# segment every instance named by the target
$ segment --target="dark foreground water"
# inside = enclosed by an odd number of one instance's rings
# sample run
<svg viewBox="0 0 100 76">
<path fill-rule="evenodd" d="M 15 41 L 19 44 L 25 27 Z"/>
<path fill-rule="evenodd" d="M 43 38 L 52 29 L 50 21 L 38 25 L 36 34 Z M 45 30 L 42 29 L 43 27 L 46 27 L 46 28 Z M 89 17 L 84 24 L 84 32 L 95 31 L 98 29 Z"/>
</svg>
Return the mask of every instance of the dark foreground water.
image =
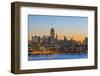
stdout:
<svg viewBox="0 0 100 76">
<path fill-rule="evenodd" d="M 28 55 L 28 59 L 29 61 L 36 60 L 49 60 L 62 59 L 75 59 L 88 58 L 88 55 L 86 54 L 55 54 L 53 55 Z"/>
</svg>

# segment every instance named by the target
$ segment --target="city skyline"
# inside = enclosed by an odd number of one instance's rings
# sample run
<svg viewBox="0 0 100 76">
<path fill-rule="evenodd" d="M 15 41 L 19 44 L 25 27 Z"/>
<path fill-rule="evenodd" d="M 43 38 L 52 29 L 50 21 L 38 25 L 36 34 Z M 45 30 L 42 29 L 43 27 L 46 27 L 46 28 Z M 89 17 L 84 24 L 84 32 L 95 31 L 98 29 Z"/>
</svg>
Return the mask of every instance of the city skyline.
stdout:
<svg viewBox="0 0 100 76">
<path fill-rule="evenodd" d="M 86 36 L 87 38 L 88 34 L 88 18 L 86 17 L 82 17 L 66 16 L 51 16 L 35 15 L 30 15 L 28 16 L 29 32 L 29 40 L 31 40 L 31 37 L 37 35 L 35 36 L 39 36 L 43 37 L 45 34 L 45 36 L 49 36 L 50 34 L 49 35 L 49 30 L 50 28 L 54 28 L 55 30 L 55 36 L 57 33 L 58 39 L 63 39 L 65 35 L 67 39 L 73 38 L 75 40 L 79 41 L 83 41 Z"/>
</svg>

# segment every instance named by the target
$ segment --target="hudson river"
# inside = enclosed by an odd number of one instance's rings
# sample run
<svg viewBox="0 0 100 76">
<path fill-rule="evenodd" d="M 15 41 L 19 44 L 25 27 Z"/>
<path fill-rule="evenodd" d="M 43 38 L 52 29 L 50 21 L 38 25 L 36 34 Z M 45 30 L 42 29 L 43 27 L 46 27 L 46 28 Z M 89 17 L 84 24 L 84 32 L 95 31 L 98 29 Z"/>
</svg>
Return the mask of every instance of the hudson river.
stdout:
<svg viewBox="0 0 100 76">
<path fill-rule="evenodd" d="M 29 55 L 28 58 L 29 61 L 36 60 L 49 60 L 62 59 L 77 59 L 88 58 L 88 54 L 54 54 L 50 55 Z"/>
</svg>

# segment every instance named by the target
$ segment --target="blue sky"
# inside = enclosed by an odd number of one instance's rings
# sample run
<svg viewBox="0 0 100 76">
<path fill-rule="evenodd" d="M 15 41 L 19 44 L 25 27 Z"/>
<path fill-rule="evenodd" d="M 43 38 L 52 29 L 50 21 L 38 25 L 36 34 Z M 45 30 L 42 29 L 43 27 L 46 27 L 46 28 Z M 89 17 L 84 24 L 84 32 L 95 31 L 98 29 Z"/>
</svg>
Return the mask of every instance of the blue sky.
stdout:
<svg viewBox="0 0 100 76">
<path fill-rule="evenodd" d="M 68 36 L 68 34 L 74 35 L 79 34 L 84 35 L 82 36 L 87 36 L 88 30 L 88 18 L 86 17 L 82 17 L 68 16 L 54 16 L 40 15 L 29 15 L 28 18 L 28 22 L 29 30 L 28 28 L 29 32 L 29 40 L 32 35 L 34 36 L 35 35 L 39 36 L 48 35 L 49 35 L 50 29 L 51 28 L 53 27 L 55 30 L 55 32 L 59 37 L 60 35 L 64 36 L 62 35 Z"/>
</svg>

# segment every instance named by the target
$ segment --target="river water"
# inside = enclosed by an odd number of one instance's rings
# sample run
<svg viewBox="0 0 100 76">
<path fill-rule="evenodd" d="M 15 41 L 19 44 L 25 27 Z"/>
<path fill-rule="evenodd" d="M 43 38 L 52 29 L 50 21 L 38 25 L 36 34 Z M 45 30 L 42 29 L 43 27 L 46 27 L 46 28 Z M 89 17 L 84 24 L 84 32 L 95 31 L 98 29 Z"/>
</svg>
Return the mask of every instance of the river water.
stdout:
<svg viewBox="0 0 100 76">
<path fill-rule="evenodd" d="M 29 61 L 38 60 L 49 60 L 62 59 L 79 59 L 88 58 L 88 54 L 56 54 L 52 55 L 28 55 L 28 59 Z"/>
</svg>

